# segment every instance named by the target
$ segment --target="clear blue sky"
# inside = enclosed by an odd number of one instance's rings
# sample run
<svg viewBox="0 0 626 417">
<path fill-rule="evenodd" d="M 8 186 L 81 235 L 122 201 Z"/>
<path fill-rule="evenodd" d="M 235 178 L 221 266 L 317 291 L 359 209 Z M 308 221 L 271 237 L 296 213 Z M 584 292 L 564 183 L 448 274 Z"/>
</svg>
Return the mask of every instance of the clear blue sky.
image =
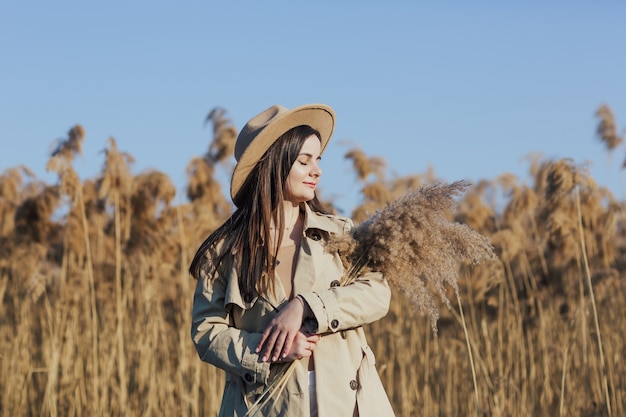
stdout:
<svg viewBox="0 0 626 417">
<path fill-rule="evenodd" d="M 23 163 L 49 184 L 57 179 L 44 171 L 51 144 L 78 122 L 87 130 L 83 156 L 75 164 L 82 179 L 95 178 L 102 166 L 108 137 L 115 137 L 119 148 L 135 157 L 134 173 L 153 168 L 167 173 L 179 189 L 178 201 L 184 201 L 185 168 L 190 159 L 205 152 L 213 133 L 203 120 L 213 107 L 223 107 L 239 129 L 254 114 L 276 102 L 288 107 L 314 102 L 328 103 L 337 111 L 335 136 L 324 157 L 323 197 L 336 197 L 336 205 L 349 212 L 358 202 L 358 183 L 344 153 L 353 146 L 386 160 L 391 176 L 424 172 L 432 165 L 438 178 L 446 181 L 492 179 L 509 171 L 527 182 L 529 164 L 524 158 L 534 152 L 549 158 L 569 157 L 580 163 L 589 162 L 593 177 L 623 199 L 621 166 L 625 148 L 619 147 L 608 163 L 605 147 L 595 137 L 597 107 L 606 102 L 613 110 L 622 133 L 626 127 L 626 3 L 614 1 L 505 2 L 331 1 L 190 1 L 184 2 L 144 1 L 72 2 L 62 1 L 3 2 L 0 8 L 0 171 Z"/>
</svg>

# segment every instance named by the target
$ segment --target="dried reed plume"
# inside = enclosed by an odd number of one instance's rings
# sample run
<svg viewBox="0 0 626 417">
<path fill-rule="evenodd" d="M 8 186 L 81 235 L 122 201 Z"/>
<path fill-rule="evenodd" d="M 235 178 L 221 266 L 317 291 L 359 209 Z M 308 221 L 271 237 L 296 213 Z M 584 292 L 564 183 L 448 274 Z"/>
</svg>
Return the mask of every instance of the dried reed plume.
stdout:
<svg viewBox="0 0 626 417">
<path fill-rule="evenodd" d="M 231 120 L 225 117 L 226 111 L 223 109 L 218 107 L 213 109 L 206 118 L 207 123 L 211 121 L 213 122 L 213 132 L 214 138 L 210 145 L 207 156 L 211 161 L 225 163 L 234 153 L 234 147 L 236 138 L 238 133 Z"/>
<path fill-rule="evenodd" d="M 220 224 L 231 211 L 231 206 L 223 193 L 222 186 L 216 177 L 216 168 L 218 164 L 224 164 L 233 155 L 237 132 L 230 119 L 224 117 L 225 111 L 220 108 L 214 108 L 207 117 L 206 122 L 213 122 L 213 138 L 206 153 L 200 157 L 193 158 L 188 164 L 186 168 L 188 180 L 186 190 L 186 194 L 191 204 L 181 210 L 181 222 L 189 224 L 188 231 L 193 242 L 200 241 Z"/>
<path fill-rule="evenodd" d="M 82 126 L 77 124 L 69 130 L 67 139 L 58 139 L 56 145 L 46 166 L 46 170 L 54 172 L 58 174 L 61 180 L 61 193 L 67 195 L 73 200 L 81 186 L 80 178 L 71 165 L 76 155 L 82 154 L 82 143 L 84 140 L 85 132 Z"/>
<path fill-rule="evenodd" d="M 363 181 L 367 179 L 370 174 L 373 174 L 380 179 L 382 178 L 383 171 L 385 167 L 385 163 L 384 159 L 377 157 L 368 158 L 364 152 L 360 148 L 356 148 L 344 154 L 344 158 L 352 160 L 354 168 L 359 179 Z"/>
<path fill-rule="evenodd" d="M 365 220 L 374 213 L 401 196 L 409 190 L 422 186 L 424 183 L 431 184 L 436 182 L 434 172 L 431 166 L 425 174 L 394 178 L 389 181 L 385 180 L 385 163 L 384 159 L 377 157 L 367 157 L 363 151 L 358 148 L 354 149 L 346 153 L 344 157 L 353 161 L 353 167 L 356 172 L 358 180 L 365 183 L 361 191 L 364 200 L 361 205 L 354 209 L 350 216 L 353 221 L 359 223 Z"/>
<path fill-rule="evenodd" d="M 24 166 L 20 166 L 8 169 L 0 176 L 0 236 L 7 236 L 14 231 L 15 215 L 17 209 L 24 198 L 21 194 L 23 187 L 24 174 L 32 179 L 36 176 L 31 170 Z"/>
<path fill-rule="evenodd" d="M 85 137 L 85 132 L 83 127 L 79 123 L 69 130 L 67 139 L 57 139 L 54 149 L 51 153 L 51 158 L 48 163 L 47 168 L 50 171 L 58 172 L 59 171 L 57 163 L 60 162 L 67 164 L 73 160 L 74 156 L 82 154 L 82 143 Z"/>
<path fill-rule="evenodd" d="M 174 198 L 176 190 L 170 178 L 165 174 L 155 170 L 150 170 L 140 174 L 134 178 L 133 190 L 130 199 L 133 220 L 126 248 L 130 253 L 150 255 L 158 251 L 166 245 L 168 236 L 167 232 L 171 230 L 169 224 L 174 218 L 169 211 L 171 202 Z"/>
<path fill-rule="evenodd" d="M 344 279 L 344 284 L 350 284 L 365 268 L 382 272 L 392 286 L 407 296 L 414 309 L 430 317 L 432 328 L 436 333 L 439 313 L 432 290 L 437 293 L 450 309 L 451 305 L 447 297 L 445 284 L 450 285 L 458 296 L 458 267 L 464 262 L 473 264 L 496 258 L 486 237 L 472 230 L 466 225 L 450 221 L 449 216 L 456 205 L 454 197 L 462 193 L 469 185 L 460 180 L 451 184 L 440 183 L 411 190 L 353 229 L 352 234 L 332 238 L 326 250 L 338 250 L 350 271 Z"/>
<path fill-rule="evenodd" d="M 575 165 L 573 160 L 568 159 L 562 159 L 548 165 L 548 169 L 546 173 L 546 197 L 549 202 L 556 202 L 560 199 L 569 195 L 577 185 L 582 185 L 585 178 L 581 174 L 581 169 Z"/>
<path fill-rule="evenodd" d="M 600 141 L 604 143 L 609 151 L 613 150 L 623 142 L 623 138 L 617 134 L 616 123 L 611 109 L 606 105 L 601 105 L 596 112 L 596 116 L 600 119 L 596 132 Z"/>
<path fill-rule="evenodd" d="M 111 204 L 119 204 L 119 198 L 128 196 L 131 192 L 132 188 L 132 175 L 130 167 L 135 161 L 131 154 L 119 151 L 115 139 L 111 137 L 108 141 L 110 147 L 104 150 L 106 156 L 102 171 L 102 178 L 99 184 L 98 193 L 99 198 L 112 200 Z"/>
</svg>

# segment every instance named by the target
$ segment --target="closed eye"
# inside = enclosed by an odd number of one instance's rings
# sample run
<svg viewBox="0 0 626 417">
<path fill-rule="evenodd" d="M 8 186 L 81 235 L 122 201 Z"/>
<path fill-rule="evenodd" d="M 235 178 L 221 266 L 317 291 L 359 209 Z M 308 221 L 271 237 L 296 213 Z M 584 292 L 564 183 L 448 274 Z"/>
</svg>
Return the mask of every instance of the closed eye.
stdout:
<svg viewBox="0 0 626 417">
<path fill-rule="evenodd" d="M 298 161 L 301 165 L 305 166 L 309 164 L 309 162 L 313 159 L 313 155 L 309 154 L 303 154 L 299 155 L 305 158 L 298 159 Z M 317 157 L 316 160 L 316 161 L 319 165 L 320 160 L 321 162 L 321 157 Z"/>
</svg>

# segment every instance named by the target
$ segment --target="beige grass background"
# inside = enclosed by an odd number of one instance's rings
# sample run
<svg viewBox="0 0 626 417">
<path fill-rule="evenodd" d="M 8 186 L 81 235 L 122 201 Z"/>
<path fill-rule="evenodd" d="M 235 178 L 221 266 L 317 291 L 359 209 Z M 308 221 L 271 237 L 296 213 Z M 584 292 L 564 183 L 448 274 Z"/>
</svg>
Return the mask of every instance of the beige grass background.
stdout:
<svg viewBox="0 0 626 417">
<path fill-rule="evenodd" d="M 47 168 L 59 174 L 58 184 L 45 184 L 34 178 L 27 167 L 16 167 L 3 172 L 0 182 L 0 416 L 213 416 L 220 405 L 223 376 L 221 371 L 199 361 L 190 339 L 190 312 L 194 282 L 187 273 L 189 261 L 200 241 L 228 215 L 231 207 L 214 175 L 230 157 L 237 132 L 223 110 L 216 109 L 209 114 L 214 130 L 208 153 L 188 163 L 188 203 L 173 205 L 175 188 L 170 178 L 157 171 L 131 175 L 132 157 L 120 151 L 114 139 L 109 140 L 103 171 L 97 178 L 80 180 L 71 166 L 74 156 L 80 152 L 85 133 L 81 126 L 74 126 L 52 154 Z M 530 169 L 531 184 L 509 175 L 475 184 L 462 196 L 453 218 L 488 237 L 499 255 L 496 262 L 477 266 L 459 265 L 460 305 L 454 302 L 452 311 L 442 306 L 437 335 L 432 332 L 429 319 L 414 312 L 405 297 L 395 292 L 388 317 L 365 328 L 377 358 L 378 369 L 398 416 L 626 416 L 626 323 L 624 203 L 598 184 L 573 160 L 534 160 Z M 362 184 L 363 204 L 352 213 L 357 223 L 413 187 L 437 182 L 434 172 L 386 180 L 386 162 L 355 149 L 347 153 Z M 598 108 L 598 138 L 609 154 L 623 146 L 609 106 Z"/>
</svg>

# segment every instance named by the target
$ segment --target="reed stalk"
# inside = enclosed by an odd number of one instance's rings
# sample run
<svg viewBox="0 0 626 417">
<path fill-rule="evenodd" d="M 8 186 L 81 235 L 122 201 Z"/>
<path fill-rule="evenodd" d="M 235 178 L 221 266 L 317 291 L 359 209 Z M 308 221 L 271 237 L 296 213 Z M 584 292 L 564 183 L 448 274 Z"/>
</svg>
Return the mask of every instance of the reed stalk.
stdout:
<svg viewBox="0 0 626 417">
<path fill-rule="evenodd" d="M 472 374 L 472 378 L 474 389 L 474 398 L 476 411 L 476 415 L 480 417 L 480 404 L 478 394 L 478 387 L 474 362 L 472 350 L 469 335 L 467 329 L 461 300 L 459 295 L 457 292 L 456 296 L 459 307 L 460 316 L 464 333 L 469 359 Z"/>
<path fill-rule="evenodd" d="M 93 368 L 93 374 L 92 385 L 96 415 L 100 415 L 102 408 L 100 393 L 101 384 L 99 366 L 99 332 L 100 334 L 97 304 L 95 282 L 94 269 L 91 252 L 91 247 L 88 224 L 81 184 L 78 184 L 76 191 L 77 203 L 80 210 L 82 225 L 86 257 L 89 288 L 91 329 L 90 332 L 92 338 L 91 342 L 92 344 L 91 349 Z"/>
<path fill-rule="evenodd" d="M 124 342 L 125 332 L 125 327 L 124 300 L 122 284 L 122 267 L 121 226 L 119 197 L 119 193 L 115 192 L 113 204 L 114 216 L 115 240 L 115 284 L 116 306 L 116 313 L 117 323 L 116 330 L 118 375 L 120 387 L 119 386 L 120 406 L 121 410 L 126 410 L 128 405 L 128 386 L 125 341 Z"/>
<path fill-rule="evenodd" d="M 565 350 L 563 354 L 563 361 L 561 383 L 561 392 L 559 404 L 559 416 L 563 416 L 564 414 L 565 387 L 566 383 L 567 367 L 567 361 L 568 357 L 569 345 Z"/>
<path fill-rule="evenodd" d="M 600 359 L 602 381 L 603 387 L 607 410 L 609 417 L 612 415 L 611 410 L 611 403 L 606 371 L 606 363 L 604 357 L 598 314 L 595 299 L 593 287 L 591 280 L 591 276 L 586 252 L 585 239 L 582 218 L 582 213 L 579 188 L 577 186 L 575 190 L 578 225 L 580 244 L 587 286 L 589 292 L 592 309 Z"/>
</svg>

